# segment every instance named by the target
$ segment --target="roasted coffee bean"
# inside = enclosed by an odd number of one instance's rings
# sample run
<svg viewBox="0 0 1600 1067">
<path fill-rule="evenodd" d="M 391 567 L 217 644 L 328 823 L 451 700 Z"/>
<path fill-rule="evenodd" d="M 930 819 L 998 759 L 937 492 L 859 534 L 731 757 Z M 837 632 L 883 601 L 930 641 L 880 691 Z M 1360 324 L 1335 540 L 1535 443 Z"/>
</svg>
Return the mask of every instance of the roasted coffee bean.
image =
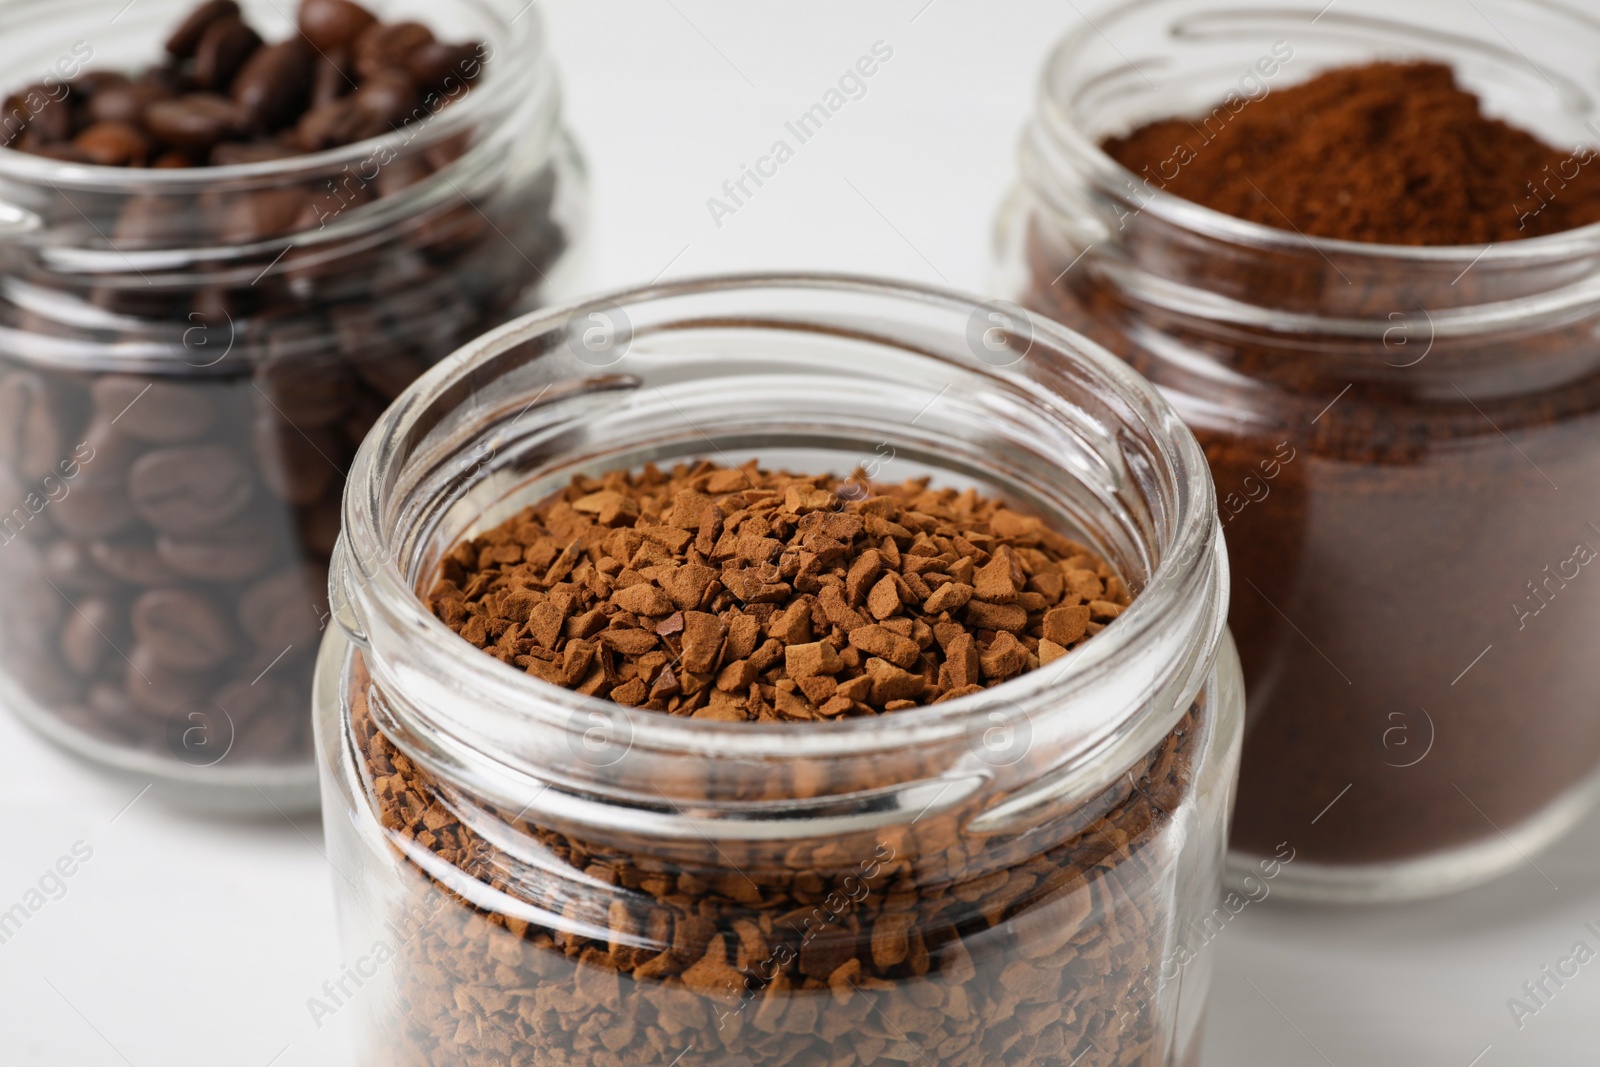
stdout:
<svg viewBox="0 0 1600 1067">
<path fill-rule="evenodd" d="M 53 472 L 68 450 L 60 418 L 43 381 L 33 374 L 15 371 L 0 377 L 0 462 L 8 465 L 16 477 L 31 482 Z"/>
<path fill-rule="evenodd" d="M 460 159 L 472 146 L 472 137 L 467 131 L 463 132 L 428 147 L 424 157 L 435 170 L 441 170 Z"/>
<path fill-rule="evenodd" d="M 148 82 L 135 82 L 124 80 L 123 84 L 107 86 L 93 96 L 88 102 L 85 113 L 91 123 L 113 122 L 136 125 L 143 121 L 149 108 L 157 102 L 170 99 L 173 95 L 165 87 Z"/>
<path fill-rule="evenodd" d="M 307 505 L 321 498 L 340 473 L 345 455 L 345 447 L 339 436 L 322 427 L 299 428 L 287 425 L 277 413 L 261 413 L 255 419 L 255 448 L 258 465 L 264 481 L 276 496 L 294 505 Z"/>
<path fill-rule="evenodd" d="M 103 540 L 90 543 L 88 550 L 90 558 L 105 572 L 118 580 L 129 584 L 147 588 L 175 584 L 181 577 L 162 561 L 154 545 L 145 540 L 131 539 Z"/>
<path fill-rule="evenodd" d="M 317 58 L 313 75 L 309 103 L 312 110 L 343 97 L 356 88 L 353 68 L 349 66 L 348 53 L 342 49 L 325 50 Z"/>
<path fill-rule="evenodd" d="M 162 141 L 194 156 L 203 156 L 218 142 L 242 135 L 248 127 L 250 119 L 241 107 L 225 97 L 207 93 L 196 93 L 175 99 L 156 102 L 145 111 L 145 122 L 152 133 Z"/>
<path fill-rule="evenodd" d="M 349 409 L 353 399 L 351 375 L 343 362 L 320 354 L 321 338 L 315 327 L 306 323 L 303 328 L 279 328 L 267 341 L 265 357 L 259 361 L 255 375 L 255 384 L 260 393 L 262 417 L 275 414 L 295 428 L 305 429 L 326 426 L 338 421 Z"/>
<path fill-rule="evenodd" d="M 133 438 L 163 444 L 176 444 L 195 439 L 205 433 L 213 424 L 216 413 L 215 405 L 203 387 L 167 380 L 127 375 L 108 375 L 96 378 L 90 389 L 97 413 L 109 423 L 115 419 L 115 429 Z"/>
<path fill-rule="evenodd" d="M 71 95 L 81 101 L 90 101 L 101 92 L 111 89 L 132 84 L 132 79 L 126 74 L 116 71 L 86 71 L 70 82 Z"/>
<path fill-rule="evenodd" d="M 23 106 L 8 100 L 0 109 L 0 146 L 31 153 L 46 143 L 37 131 L 30 130 L 26 126 L 31 113 Z"/>
<path fill-rule="evenodd" d="M 358 106 L 352 98 L 346 97 L 323 104 L 307 112 L 298 122 L 295 132 L 296 143 L 304 152 L 317 152 L 355 142 L 386 131 L 388 127 Z"/>
<path fill-rule="evenodd" d="M 388 402 L 395 399 L 428 368 L 426 362 L 406 347 L 397 345 L 390 350 L 371 354 L 368 358 L 353 359 L 351 365 L 362 381 Z M 380 408 L 376 414 L 382 414 Z"/>
<path fill-rule="evenodd" d="M 134 79 L 135 83 L 154 85 L 164 90 L 170 96 L 181 95 L 201 88 L 195 82 L 192 75 L 169 64 L 147 67 Z"/>
<path fill-rule="evenodd" d="M 110 469 L 92 466 L 70 482 L 70 492 L 51 506 L 50 516 L 62 530 L 76 538 L 90 540 L 109 537 L 133 525 L 138 517 L 130 497 L 124 474 Z"/>
<path fill-rule="evenodd" d="M 326 567 L 298 565 L 278 571 L 252 585 L 239 600 L 239 623 L 260 649 L 275 655 L 286 647 L 308 648 L 315 642 L 327 613 L 328 577 Z"/>
<path fill-rule="evenodd" d="M 233 682 L 216 691 L 210 700 L 231 719 L 236 729 L 262 717 L 299 719 L 300 715 L 286 716 L 282 712 L 293 705 L 293 698 L 271 678 L 261 678 L 252 684 L 249 680 Z"/>
<path fill-rule="evenodd" d="M 196 47 L 194 74 L 195 82 L 200 89 L 220 93 L 227 93 L 241 67 L 263 44 L 257 33 L 237 17 L 226 17 L 209 24 Z"/>
<path fill-rule="evenodd" d="M 267 762 L 283 759 L 304 759 L 309 725 L 302 721 L 302 716 L 283 713 L 285 709 L 297 707 L 299 702 L 280 702 L 269 693 L 257 698 L 259 711 L 236 730 L 235 746 L 240 750 L 249 752 L 252 759 Z M 275 708 L 279 714 L 268 713 Z"/>
<path fill-rule="evenodd" d="M 350 99 L 364 113 L 383 129 L 396 127 L 409 117 L 418 106 L 420 99 L 416 84 L 411 75 L 401 69 L 384 69 L 366 78 Z"/>
<path fill-rule="evenodd" d="M 185 169 L 195 166 L 196 162 L 193 158 L 175 150 L 170 150 L 163 153 L 151 162 L 150 166 L 154 169 Z"/>
<path fill-rule="evenodd" d="M 215 706 L 224 710 L 234 725 L 234 751 L 248 754 L 253 761 L 268 762 L 304 758 L 309 747 L 310 722 L 303 712 L 304 701 L 295 695 L 305 683 L 292 679 L 278 680 L 269 676 L 252 683 L 246 681 L 236 682 L 216 692 L 211 699 Z M 274 675 L 288 666 L 281 664 L 271 668 Z"/>
<path fill-rule="evenodd" d="M 123 203 L 112 235 L 120 247 L 129 249 L 169 247 L 194 231 L 196 222 L 191 209 L 176 198 L 157 194 L 134 194 Z"/>
<path fill-rule="evenodd" d="M 208 581 L 233 581 L 246 580 L 265 571 L 280 554 L 280 546 L 258 520 L 245 516 L 216 529 L 185 536 L 162 534 L 157 537 L 155 548 L 159 560 L 170 570 L 186 578 Z"/>
<path fill-rule="evenodd" d="M 59 97 L 60 87 L 33 86 L 19 94 L 17 98 L 25 102 L 6 108 L 9 114 L 20 116 L 29 129 L 48 142 L 58 142 L 70 140 L 73 135 L 73 121 L 70 95 L 65 98 Z"/>
<path fill-rule="evenodd" d="M 85 598 L 78 602 L 62 630 L 61 643 L 61 658 L 73 671 L 87 678 L 94 678 L 106 663 L 119 657 L 116 646 L 124 640 L 125 615 L 114 602 L 101 598 Z"/>
<path fill-rule="evenodd" d="M 208 598 L 176 588 L 147 591 L 134 602 L 131 613 L 132 630 L 141 648 L 162 665 L 186 672 L 202 672 L 218 666 L 233 653 L 236 646 L 233 626 Z"/>
<path fill-rule="evenodd" d="M 253 492 L 251 474 L 236 452 L 223 446 L 199 445 L 163 449 L 151 452 L 134 463 L 129 474 L 129 494 L 139 514 L 160 532 L 182 536 L 215 528 L 241 512 L 250 502 Z"/>
<path fill-rule="evenodd" d="M 432 32 L 424 25 L 414 22 L 375 23 L 367 27 L 354 41 L 352 54 L 355 67 L 361 78 L 368 78 L 385 69 L 406 70 L 413 53 L 434 40 Z"/>
<path fill-rule="evenodd" d="M 231 197 L 220 227 L 219 237 L 232 244 L 251 244 L 294 231 L 310 200 L 310 193 L 301 187 L 280 187 L 236 194 Z"/>
<path fill-rule="evenodd" d="M 432 41 L 415 49 L 408 58 L 406 68 L 417 85 L 426 90 L 451 91 L 475 81 L 481 71 L 481 46 L 473 43 L 451 43 Z"/>
<path fill-rule="evenodd" d="M 106 166 L 143 166 L 148 160 L 153 146 L 151 140 L 137 125 L 121 122 L 101 122 L 90 126 L 74 138 L 73 144 L 96 164 Z"/>
<path fill-rule="evenodd" d="M 251 143 L 223 142 L 214 147 L 209 156 L 209 162 L 215 166 L 244 165 L 292 158 L 300 154 L 298 150 L 274 143 Z"/>
<path fill-rule="evenodd" d="M 298 27 L 310 43 L 318 49 L 326 52 L 349 47 L 363 31 L 376 22 L 375 17 L 363 7 L 348 0 L 303 0 L 298 15 Z"/>
<path fill-rule="evenodd" d="M 139 445 L 104 422 L 92 422 L 85 432 L 86 441 L 73 450 L 78 471 L 70 481 L 68 494 L 51 505 L 51 517 L 64 531 L 86 541 L 110 536 L 131 526 L 138 518 L 128 495 L 128 467 Z"/>
<path fill-rule="evenodd" d="M 80 542 L 62 537 L 49 543 L 40 552 L 38 565 L 41 573 L 56 588 L 71 594 L 84 593 L 104 594 L 114 590 L 116 583 L 115 578 L 94 562 L 88 549 Z"/>
<path fill-rule="evenodd" d="M 433 173 L 433 167 L 421 156 L 413 155 L 399 157 L 380 170 L 376 182 L 379 197 L 391 196 L 424 180 Z"/>
<path fill-rule="evenodd" d="M 204 34 L 214 23 L 227 18 L 237 19 L 241 17 L 239 5 L 233 0 L 205 0 L 188 15 L 169 36 L 165 46 L 167 52 L 175 58 L 186 59 L 194 56 Z"/>
<path fill-rule="evenodd" d="M 107 412 L 93 410 L 82 431 L 84 440 L 75 450 L 74 454 L 83 467 L 91 467 L 95 473 L 107 472 L 124 475 L 132 462 L 143 454 L 147 443 L 126 432 L 123 428 L 118 409 Z"/>
<path fill-rule="evenodd" d="M 204 699 L 210 687 L 207 675 L 174 668 L 161 661 L 145 645 L 137 644 L 128 652 L 123 681 L 123 691 L 132 703 L 147 716 L 163 718 L 189 704 Z"/>
<path fill-rule="evenodd" d="M 259 49 L 243 66 L 232 84 L 232 98 L 244 111 L 256 130 L 273 132 L 292 122 L 303 108 L 308 97 L 314 54 L 304 39 L 296 37 Z"/>
</svg>

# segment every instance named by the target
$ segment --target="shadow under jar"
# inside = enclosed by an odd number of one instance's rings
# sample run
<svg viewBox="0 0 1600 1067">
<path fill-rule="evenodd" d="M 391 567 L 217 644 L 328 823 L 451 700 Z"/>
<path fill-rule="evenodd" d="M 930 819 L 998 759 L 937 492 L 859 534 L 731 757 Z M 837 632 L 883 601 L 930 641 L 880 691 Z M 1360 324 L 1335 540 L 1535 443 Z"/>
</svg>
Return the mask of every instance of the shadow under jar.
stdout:
<svg viewBox="0 0 1600 1067">
<path fill-rule="evenodd" d="M 0 618 L 0 697 L 40 732 L 99 763 L 171 784 L 176 792 L 211 805 L 308 804 L 316 801 L 309 712 L 314 653 L 326 618 L 326 566 L 337 536 L 344 475 L 361 440 L 387 404 L 425 369 L 462 343 L 533 305 L 573 240 L 584 193 L 578 159 L 560 124 L 558 92 L 534 13 L 512 22 L 483 0 L 387 5 L 386 18 L 414 17 L 486 43 L 481 77 L 393 134 L 316 154 L 254 164 L 163 170 L 83 166 L 0 149 L 0 574 L 9 604 Z M 186 0 L 51 3 L 12 4 L 0 18 L 0 54 L 8 71 L 45 71 L 89 38 L 95 68 L 132 70 L 153 61 L 166 32 L 192 5 Z M 272 2 L 244 6 L 269 40 L 294 32 Z"/>
<path fill-rule="evenodd" d="M 1560 146 L 1585 143 L 1600 94 L 1591 72 L 1600 23 L 1548 3 L 1490 2 L 1462 25 L 1453 4 L 1247 2 L 1226 6 L 1155 0 L 1130 5 L 1093 32 L 1068 38 L 1053 55 L 1021 154 L 1022 179 L 1003 213 L 998 235 L 1005 292 L 1105 344 L 1152 380 L 1195 431 L 1211 464 L 1234 566 L 1231 626 L 1239 644 L 1250 698 L 1233 847 L 1241 868 L 1288 840 L 1299 854 L 1282 890 L 1317 899 L 1357 901 L 1424 896 L 1466 886 L 1512 869 L 1569 828 L 1593 802 L 1600 759 L 1600 668 L 1592 638 L 1600 624 L 1600 582 L 1589 570 L 1600 546 L 1600 226 L 1486 247 L 1402 247 L 1313 238 L 1232 218 L 1160 191 L 1160 175 L 1134 175 L 1097 146 L 1158 117 L 1199 115 L 1213 129 L 1271 89 L 1306 80 L 1322 70 L 1380 59 L 1446 61 L 1488 109 Z"/>
<path fill-rule="evenodd" d="M 356 1003 L 363 1064 L 431 1065 L 517 1062 L 615 1067 L 941 1064 L 1186 1064 L 1196 1062 L 1211 959 L 1195 924 L 1215 920 L 1243 701 L 1225 621 L 1226 566 L 1203 456 L 1170 408 L 1110 355 L 1043 321 L 985 337 L 990 310 L 959 296 L 841 277 L 713 279 L 638 291 L 525 318 L 481 340 L 422 380 L 385 416 L 354 462 L 334 580 L 340 626 L 323 643 L 317 683 L 317 730 L 343 943 L 365 979 Z M 875 716 L 814 723 L 725 723 L 632 709 L 551 685 L 482 653 L 433 617 L 420 595 L 452 548 L 584 475 L 699 459 L 819 472 L 865 469 L 880 483 L 915 476 L 1001 498 L 1099 551 L 1135 593 L 1131 608 L 1065 659 L 971 697 Z"/>
</svg>

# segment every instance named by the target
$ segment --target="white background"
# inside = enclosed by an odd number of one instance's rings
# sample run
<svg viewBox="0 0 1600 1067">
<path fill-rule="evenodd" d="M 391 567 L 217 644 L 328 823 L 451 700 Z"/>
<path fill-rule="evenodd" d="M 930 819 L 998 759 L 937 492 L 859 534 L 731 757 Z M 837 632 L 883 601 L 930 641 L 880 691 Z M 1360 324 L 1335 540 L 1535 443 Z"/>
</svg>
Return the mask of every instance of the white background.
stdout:
<svg viewBox="0 0 1600 1067">
<path fill-rule="evenodd" d="M 876 3 L 737 4 L 729 0 L 556 0 L 544 8 L 567 93 L 568 117 L 592 165 L 594 214 L 583 284 L 600 289 L 689 274 L 758 269 L 848 269 L 982 290 L 989 274 L 991 218 L 1012 176 L 1014 150 L 1046 48 L 1059 34 L 1084 25 L 1073 0 L 880 0 Z M 14 902 L 78 840 L 94 849 L 62 899 L 51 902 L 0 948 L 0 1063 L 84 1067 L 287 1067 L 344 1063 L 340 1015 L 316 1027 L 305 1002 L 340 970 L 326 866 L 316 819 L 223 820 L 168 809 L 151 793 L 125 809 L 140 785 L 104 780 L 0 715 L 0 911 Z M 1589 964 L 1519 1031 L 1505 1001 L 1583 938 L 1585 921 L 1600 923 L 1600 821 L 1591 821 L 1562 844 L 1493 886 L 1440 902 L 1379 910 L 1325 911 L 1285 906 L 1275 899 L 1252 905 L 1216 940 L 1219 960 L 1205 1067 L 1592 1065 L 1600 1061 L 1600 961 Z M 719 229 L 705 205 L 878 40 L 894 49 L 862 99 L 854 100 Z"/>
</svg>

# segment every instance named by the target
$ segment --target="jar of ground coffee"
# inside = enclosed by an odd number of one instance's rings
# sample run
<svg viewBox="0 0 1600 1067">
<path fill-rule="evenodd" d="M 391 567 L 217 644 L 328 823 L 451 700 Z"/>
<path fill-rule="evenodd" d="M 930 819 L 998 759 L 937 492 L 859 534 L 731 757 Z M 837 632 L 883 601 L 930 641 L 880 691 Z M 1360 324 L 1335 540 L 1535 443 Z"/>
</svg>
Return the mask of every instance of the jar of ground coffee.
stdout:
<svg viewBox="0 0 1600 1067">
<path fill-rule="evenodd" d="M 333 582 L 337 620 L 320 654 L 316 711 L 330 849 L 352 982 L 314 1000 L 313 1012 L 358 1012 L 363 1064 L 468 1065 L 525 1062 L 637 1067 L 810 1064 L 1163 1065 L 1195 1062 L 1213 938 L 1295 858 L 1289 845 L 1242 892 L 1217 900 L 1243 702 L 1236 658 L 1225 631 L 1226 568 L 1204 456 L 1169 406 L 1110 354 L 1009 305 L 841 277 L 748 277 L 657 286 L 525 318 L 476 342 L 422 379 L 382 419 L 353 464 Z"/>
<path fill-rule="evenodd" d="M 1479 3 L 1464 15 L 1453 3 L 1249 2 L 1225 6 L 1165 0 L 1128 5 L 1060 45 L 1045 73 L 1040 103 L 1021 150 L 1022 180 L 1001 221 L 1005 289 L 1029 305 L 1095 337 L 1152 379 L 1196 432 L 1210 460 L 1234 567 L 1231 623 L 1245 664 L 1249 709 L 1233 849 L 1246 867 L 1287 839 L 1300 853 L 1284 887 L 1320 899 L 1373 900 L 1436 894 L 1519 866 L 1574 823 L 1595 796 L 1600 754 L 1599 581 L 1588 570 L 1600 547 L 1600 181 L 1592 125 L 1600 95 L 1592 61 L 1600 25 L 1551 3 Z"/>
<path fill-rule="evenodd" d="M 582 199 L 581 169 L 560 124 L 558 92 L 537 15 L 472 0 L 383 5 L 382 18 L 346 0 L 277 4 L 158 0 L 57 3 L 10 3 L 0 15 L 0 50 L 7 76 L 0 157 L 0 580 L 9 601 L 0 618 L 0 698 L 39 731 L 98 762 L 203 795 L 206 803 L 315 803 L 309 710 L 314 649 L 327 616 L 326 567 L 338 531 L 340 490 L 357 446 L 384 407 L 433 361 L 536 301 L 572 242 Z"/>
</svg>

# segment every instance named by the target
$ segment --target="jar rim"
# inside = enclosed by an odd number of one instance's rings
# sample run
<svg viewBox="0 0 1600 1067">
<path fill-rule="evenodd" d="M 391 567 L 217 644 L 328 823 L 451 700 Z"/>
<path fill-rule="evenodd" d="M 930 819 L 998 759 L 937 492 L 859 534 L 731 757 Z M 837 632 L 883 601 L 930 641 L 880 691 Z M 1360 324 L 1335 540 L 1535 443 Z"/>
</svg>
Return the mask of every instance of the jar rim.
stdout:
<svg viewBox="0 0 1600 1067">
<path fill-rule="evenodd" d="M 1144 184 L 1146 196 L 1129 196 L 1129 190 L 1140 186 L 1140 176 L 1110 156 L 1072 117 L 1057 80 L 1074 68 L 1080 48 L 1108 39 L 1101 30 L 1105 23 L 1138 18 L 1142 10 L 1165 0 L 1131 0 L 1106 19 L 1086 24 L 1064 35 L 1052 50 L 1041 75 L 1037 93 L 1040 115 L 1056 147 L 1066 152 L 1100 194 L 1135 208 L 1134 214 L 1148 214 L 1183 231 L 1253 251 L 1302 253 L 1308 249 L 1318 254 L 1363 258 L 1369 261 L 1442 267 L 1479 265 L 1515 267 L 1567 260 L 1600 252 L 1600 222 L 1545 235 L 1483 245 L 1407 245 L 1313 236 L 1241 218 Z M 1317 0 L 1273 0 L 1274 14 L 1303 11 L 1315 22 L 1325 17 L 1332 25 L 1349 16 Z M 1586 27 L 1600 36 L 1600 21 L 1553 0 L 1517 0 Z M 1507 54 L 1508 62 L 1533 66 L 1527 56 Z M 1393 22 L 1393 28 L 1422 29 L 1412 24 Z"/>
<path fill-rule="evenodd" d="M 431 405 L 459 390 L 483 384 L 473 373 L 493 356 L 563 334 L 569 322 L 599 308 L 637 308 L 648 302 L 788 292 L 861 300 L 883 312 L 937 309 L 964 314 L 990 306 L 957 291 L 847 274 L 757 274 L 695 278 L 606 293 L 526 315 L 468 344 L 415 383 L 379 420 L 352 464 L 344 502 L 344 532 L 335 556 L 331 586 L 335 620 L 366 649 L 380 630 L 416 641 L 438 658 L 429 666 L 410 665 L 411 677 L 437 675 L 448 665 L 450 691 L 526 713 L 550 726 L 571 728 L 576 716 L 597 714 L 624 724 L 633 747 L 708 758 L 814 759 L 880 753 L 962 737 L 976 714 L 1002 700 L 1009 705 L 1069 699 L 1092 682 L 1105 686 L 1107 677 L 1153 647 L 1158 631 L 1183 609 L 1202 620 L 1162 681 L 1181 675 L 1181 691 L 1192 699 L 1216 655 L 1225 631 L 1227 567 L 1210 475 L 1198 442 L 1155 388 L 1106 350 L 1058 324 L 1006 305 L 1031 324 L 1030 345 L 1043 345 L 1065 354 L 1139 414 L 1163 448 L 1165 489 L 1170 490 L 1158 559 L 1145 588 L 1119 618 L 1055 669 L 1042 668 L 973 696 L 884 715 L 815 723 L 728 723 L 682 718 L 629 708 L 541 681 L 484 654 L 464 655 L 460 637 L 432 615 L 405 572 L 389 499 L 397 480 L 392 471 Z M 1152 708 L 1153 701 L 1130 701 L 1113 727 L 1158 736 L 1184 708 Z M 982 371 L 1011 388 L 1025 384 L 1041 405 L 1061 404 L 1020 373 L 990 367 Z M 1103 734 L 1084 737 L 1084 751 L 1062 754 L 1072 759 L 1107 741 Z M 916 355 L 944 358 L 926 345 L 907 344 Z M 677 327 L 707 325 L 704 318 L 680 321 Z M 420 459 L 437 466 L 441 456 L 431 451 Z"/>
<path fill-rule="evenodd" d="M 227 185 L 255 188 L 336 173 L 383 150 L 394 150 L 414 143 L 420 135 L 413 127 L 400 127 L 387 134 L 312 153 L 253 163 L 168 169 L 120 167 L 64 162 L 0 145 L 0 180 L 122 195 L 192 193 L 199 190 Z M 441 141 L 530 94 L 545 96 L 555 91 L 555 82 L 543 57 L 548 54 L 546 32 L 540 13 L 531 5 L 509 20 L 492 0 L 455 0 L 478 9 L 506 33 L 504 43 L 486 42 L 493 51 L 484 63 L 492 72 L 468 88 L 463 100 L 432 113 L 421 123 L 430 141 Z M 0 15 L 0 36 L 7 24 L 21 18 L 60 19 L 60 0 L 22 0 Z M 492 63 L 495 54 L 517 55 L 519 62 Z"/>
</svg>

